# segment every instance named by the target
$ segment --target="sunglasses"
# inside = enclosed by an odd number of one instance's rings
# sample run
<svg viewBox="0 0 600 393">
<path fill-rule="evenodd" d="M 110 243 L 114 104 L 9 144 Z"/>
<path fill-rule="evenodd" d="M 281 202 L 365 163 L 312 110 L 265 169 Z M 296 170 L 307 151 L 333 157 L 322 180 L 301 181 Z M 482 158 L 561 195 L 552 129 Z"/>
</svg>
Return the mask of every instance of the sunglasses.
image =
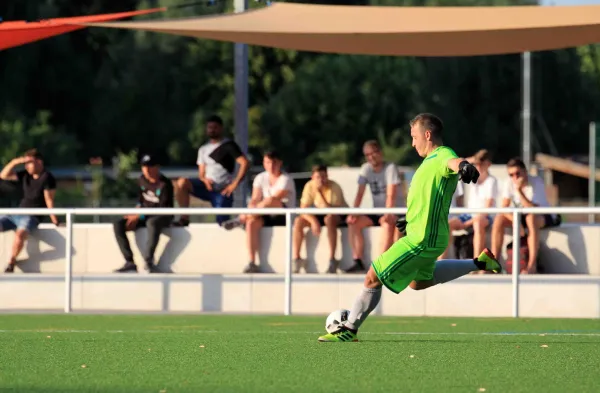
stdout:
<svg viewBox="0 0 600 393">
<path fill-rule="evenodd" d="M 521 177 L 521 175 L 519 171 L 515 172 L 510 172 L 507 174 L 511 177 Z"/>
</svg>

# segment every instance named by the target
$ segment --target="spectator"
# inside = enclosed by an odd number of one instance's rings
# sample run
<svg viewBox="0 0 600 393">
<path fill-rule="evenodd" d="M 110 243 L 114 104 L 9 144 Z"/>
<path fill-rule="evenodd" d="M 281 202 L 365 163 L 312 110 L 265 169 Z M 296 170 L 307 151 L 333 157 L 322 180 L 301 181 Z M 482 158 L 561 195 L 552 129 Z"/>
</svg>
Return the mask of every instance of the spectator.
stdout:
<svg viewBox="0 0 600 393">
<path fill-rule="evenodd" d="M 235 142 L 223 136 L 223 120 L 218 116 L 214 115 L 208 118 L 206 125 L 206 131 L 210 141 L 199 148 L 197 162 L 199 170 L 198 178 L 187 179 L 179 178 L 176 182 L 176 198 L 180 207 L 188 207 L 190 203 L 190 194 L 202 200 L 210 202 L 212 206 L 217 208 L 233 206 L 233 193 L 244 177 L 249 167 L 249 161 Z M 176 225 L 186 227 L 189 223 L 189 216 L 183 214 Z M 229 215 L 217 215 L 217 221 L 220 226 L 229 219 Z M 235 163 L 239 164 L 239 169 L 234 179 Z"/>
<path fill-rule="evenodd" d="M 43 156 L 35 149 L 26 151 L 23 157 L 13 159 L 0 171 L 0 179 L 7 181 L 16 181 L 23 190 L 23 196 L 18 207 L 25 208 L 54 208 L 54 200 L 56 188 L 56 181 L 53 175 L 45 169 Z M 45 219 L 45 216 L 15 215 L 0 216 L 0 231 L 15 230 L 12 252 L 8 265 L 4 273 L 13 273 L 19 255 L 29 235 L 36 230 L 40 222 Z M 50 215 L 51 221 L 58 227 L 59 222 L 56 216 Z M 15 172 L 15 167 L 20 164 L 24 164 L 25 170 Z"/>
<path fill-rule="evenodd" d="M 490 153 L 486 150 L 482 149 L 467 160 L 474 164 L 480 173 L 480 176 L 476 184 L 473 183 L 466 185 L 468 191 L 466 205 L 467 208 L 475 209 L 495 207 L 498 193 L 498 188 L 497 179 L 488 173 L 491 165 Z M 492 215 L 486 214 L 462 214 L 457 217 L 451 218 L 449 223 L 451 230 L 473 230 L 473 247 L 474 257 L 478 257 L 485 247 L 486 231 L 493 223 L 493 219 Z M 452 243 L 452 233 L 450 236 L 450 246 Z"/>
<path fill-rule="evenodd" d="M 294 183 L 290 176 L 282 171 L 282 160 L 279 154 L 273 150 L 264 154 L 263 163 L 265 170 L 256 176 L 253 182 L 251 201 L 248 205 L 249 208 L 273 208 L 296 207 L 296 191 Z M 260 269 L 256 263 L 256 257 L 259 250 L 260 242 L 260 231 L 263 226 L 286 226 L 285 216 L 281 215 L 241 215 L 239 218 L 230 220 L 223 224 L 224 228 L 229 230 L 236 227 L 245 225 L 247 236 L 247 244 L 249 255 L 249 262 L 243 273 L 259 273 Z"/>
<path fill-rule="evenodd" d="M 546 195 L 544 182 L 541 178 L 528 175 L 525 165 L 520 158 L 513 158 L 507 164 L 507 168 L 510 178 L 506 181 L 502 194 L 502 207 L 508 207 L 512 205 L 516 207 L 545 207 L 549 206 Z M 541 215 L 527 214 L 522 216 L 522 225 L 528 230 L 527 243 L 529 251 L 529 258 L 527 266 L 521 270 L 521 274 L 531 274 L 536 273 L 537 269 L 536 263 L 539 250 L 539 233 L 540 229 L 551 226 L 559 225 L 559 218 L 555 215 Z M 497 214 L 494 220 L 492 231 L 492 254 L 499 255 L 502 245 L 504 229 L 512 226 L 512 214 Z"/>
<path fill-rule="evenodd" d="M 293 242 L 293 257 L 295 261 L 295 273 L 299 273 L 302 267 L 307 271 L 306 260 L 300 257 L 300 250 L 304 237 L 304 229 L 309 226 L 314 236 L 319 236 L 323 225 L 327 227 L 327 232 L 330 249 L 330 253 L 328 273 L 336 273 L 340 262 L 335 259 L 335 255 L 337 244 L 337 227 L 341 224 L 345 224 L 345 217 L 338 215 L 301 215 L 296 218 L 294 223 Z M 347 207 L 342 190 L 338 183 L 328 178 L 327 167 L 323 165 L 319 165 L 312 168 L 311 180 L 307 182 L 303 190 L 300 205 L 301 208 L 307 208 L 313 206 L 317 208 L 342 207 Z"/>
<path fill-rule="evenodd" d="M 154 254 L 159 241 L 162 230 L 170 226 L 174 216 L 166 215 L 146 216 L 133 214 L 128 215 L 114 223 L 114 232 L 120 249 L 125 260 L 125 264 L 114 272 L 120 273 L 127 272 L 137 272 L 137 268 L 126 232 L 136 230 L 143 227 L 147 227 L 148 235 L 146 247 L 143 251 L 143 257 L 146 264 L 146 270 L 152 273 L 160 272 L 154 262 Z M 142 174 L 138 180 L 139 190 L 139 200 L 136 207 L 149 208 L 172 208 L 174 204 L 174 192 L 172 182 L 160 172 L 160 168 L 156 160 L 148 154 L 141 158 Z"/>
<path fill-rule="evenodd" d="M 391 208 L 401 205 L 401 196 L 398 191 L 400 182 L 398 169 L 395 164 L 385 162 L 378 141 L 370 140 L 363 145 L 363 152 L 367 162 L 361 166 L 358 181 L 359 187 L 354 202 L 354 208 L 359 207 L 362 201 L 367 184 L 370 188 L 373 200 L 373 207 L 380 208 L 384 207 Z M 362 260 L 364 256 L 364 241 L 363 228 L 380 225 L 383 232 L 380 252 L 386 251 L 400 236 L 400 232 L 395 229 L 396 216 L 392 214 L 374 215 L 349 215 L 347 219 L 350 240 L 354 261 L 354 265 L 345 271 L 349 273 L 358 273 L 364 271 L 365 267 Z"/>
</svg>

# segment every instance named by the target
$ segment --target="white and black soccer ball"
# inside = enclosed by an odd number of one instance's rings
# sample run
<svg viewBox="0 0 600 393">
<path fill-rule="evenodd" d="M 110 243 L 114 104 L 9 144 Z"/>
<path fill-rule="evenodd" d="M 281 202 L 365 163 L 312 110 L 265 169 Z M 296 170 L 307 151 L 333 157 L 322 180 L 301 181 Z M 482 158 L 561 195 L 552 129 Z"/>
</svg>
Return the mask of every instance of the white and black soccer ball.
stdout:
<svg viewBox="0 0 600 393">
<path fill-rule="evenodd" d="M 328 318 L 327 316 L 325 327 L 327 332 L 330 333 L 336 331 L 341 324 L 348 320 L 349 315 L 350 311 L 345 309 L 339 309 L 341 310 L 336 310 L 329 314 Z"/>
</svg>

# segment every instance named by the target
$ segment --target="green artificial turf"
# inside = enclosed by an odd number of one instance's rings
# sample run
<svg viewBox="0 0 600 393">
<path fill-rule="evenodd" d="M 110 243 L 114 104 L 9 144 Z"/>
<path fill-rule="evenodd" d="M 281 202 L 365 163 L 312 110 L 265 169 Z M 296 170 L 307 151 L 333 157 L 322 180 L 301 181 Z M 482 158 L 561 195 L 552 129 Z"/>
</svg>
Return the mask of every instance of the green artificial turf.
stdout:
<svg viewBox="0 0 600 393">
<path fill-rule="evenodd" d="M 0 320 L 0 392 L 129 392 L 168 392 L 472 392 L 501 393 L 600 392 L 600 320 L 595 320 L 372 317 L 359 334 L 360 343 L 318 343 L 316 339 L 323 328 L 325 317 L 283 317 L 204 315 L 190 316 L 134 315 L 1 315 Z"/>
</svg>

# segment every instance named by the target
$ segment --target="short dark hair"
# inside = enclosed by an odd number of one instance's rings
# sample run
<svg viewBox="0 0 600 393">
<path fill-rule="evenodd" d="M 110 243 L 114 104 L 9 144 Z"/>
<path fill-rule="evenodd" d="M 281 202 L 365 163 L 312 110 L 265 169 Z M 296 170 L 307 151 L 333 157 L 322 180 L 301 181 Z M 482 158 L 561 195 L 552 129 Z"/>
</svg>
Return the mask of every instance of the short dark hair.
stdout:
<svg viewBox="0 0 600 393">
<path fill-rule="evenodd" d="M 43 155 L 35 148 L 34 148 L 26 151 L 25 150 L 24 156 L 33 158 L 43 160 Z"/>
<path fill-rule="evenodd" d="M 473 158 L 475 163 L 479 163 L 487 161 L 491 161 L 491 153 L 486 149 L 482 149 L 473 155 Z"/>
<path fill-rule="evenodd" d="M 526 170 L 526 168 L 525 164 L 520 157 L 514 157 L 509 160 L 507 164 L 507 167 L 517 167 Z"/>
<path fill-rule="evenodd" d="M 280 155 L 278 151 L 274 150 L 269 150 L 264 153 L 264 157 L 266 157 L 272 160 L 282 160 Z"/>
<path fill-rule="evenodd" d="M 323 172 L 327 172 L 327 166 L 323 164 L 318 164 L 320 165 L 314 165 L 312 168 L 312 173 Z"/>
<path fill-rule="evenodd" d="M 213 114 L 207 118 L 206 124 L 207 123 L 213 122 L 218 124 L 222 126 L 223 125 L 223 121 L 221 117 Z"/>
<path fill-rule="evenodd" d="M 363 149 L 367 147 L 372 147 L 379 151 L 381 150 L 381 146 L 379 142 L 376 140 L 367 140 L 363 145 Z"/>
<path fill-rule="evenodd" d="M 430 113 L 421 113 L 414 117 L 410 122 L 410 126 L 412 127 L 418 123 L 424 130 L 429 130 L 432 134 L 434 138 L 441 138 L 443 133 L 443 128 L 444 128 L 442 120 L 438 117 Z"/>
</svg>

